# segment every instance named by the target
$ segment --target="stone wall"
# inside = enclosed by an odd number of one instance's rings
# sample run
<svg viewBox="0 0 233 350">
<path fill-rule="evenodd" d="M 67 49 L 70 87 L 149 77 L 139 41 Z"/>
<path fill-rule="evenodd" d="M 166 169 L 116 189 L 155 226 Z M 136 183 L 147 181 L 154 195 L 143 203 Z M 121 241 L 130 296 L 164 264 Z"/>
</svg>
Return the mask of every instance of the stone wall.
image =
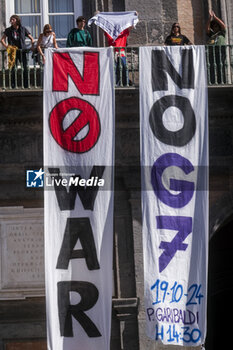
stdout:
<svg viewBox="0 0 233 350">
<path fill-rule="evenodd" d="M 116 93 L 116 161 L 114 229 L 114 285 L 111 350 L 154 350 L 156 345 L 145 337 L 145 315 L 143 305 L 143 266 L 140 185 L 139 102 L 139 93 L 137 89 L 118 89 Z M 31 190 L 26 188 L 26 169 L 39 169 L 43 164 L 43 148 L 42 91 L 20 91 L 0 92 L 0 161 L 1 165 L 0 180 L 0 207 L 43 208 L 43 190 Z M 232 218 L 233 212 L 233 103 L 232 96 L 233 88 L 228 87 L 218 88 L 211 87 L 209 93 L 210 169 L 210 237 Z M 102 10 L 138 10 L 140 20 L 136 30 L 132 31 L 129 40 L 129 45 L 162 45 L 167 34 L 169 34 L 172 22 L 179 21 L 183 32 L 195 43 L 201 43 L 205 40 L 204 27 L 207 11 L 206 1 L 197 0 L 159 1 L 146 1 L 127 0 L 119 2 L 115 1 L 97 1 L 98 8 Z M 43 295 L 32 297 L 30 293 L 22 293 L 21 300 L 0 300 L 0 350 L 16 350 L 37 348 L 41 350 L 45 347 L 46 339 L 45 314 L 45 299 Z M 233 4 L 231 0 L 226 0 L 226 17 L 232 34 L 232 22 Z M 87 17 L 91 16 L 95 10 L 94 1 L 85 1 L 84 11 Z M 2 1 L 0 7 L 0 24 L 3 28 L 5 17 Z M 213 7 L 218 14 L 220 10 L 219 2 L 213 0 Z"/>
<path fill-rule="evenodd" d="M 153 350 L 156 345 L 145 337 L 145 315 L 143 305 L 143 261 L 141 227 L 140 176 L 139 166 L 140 162 L 139 127 L 139 93 L 137 89 L 118 89 L 116 93 L 116 167 L 115 190 L 115 207 L 114 218 L 115 222 L 114 251 L 115 290 L 113 300 L 113 310 L 111 350 Z M 26 189 L 25 171 L 29 168 L 41 167 L 43 162 L 42 147 L 42 92 L 38 91 L 22 92 L 13 91 L 0 93 L 1 114 L 0 118 L 1 162 L 0 185 L 0 207 L 19 206 L 31 208 L 43 208 L 43 191 Z M 210 162 L 210 233 L 214 233 L 233 213 L 233 179 L 232 175 L 233 153 L 233 115 L 232 88 L 209 88 L 209 100 Z M 28 342 L 40 339 L 45 342 L 45 301 L 43 296 L 34 298 L 28 297 L 24 300 L 0 301 L 0 321 L 1 325 L 0 338 L 0 350 L 6 336 L 13 341 L 24 340 Z M 40 310 L 34 312 L 30 310 Z"/>
<path fill-rule="evenodd" d="M 135 10 L 138 12 L 139 18 L 139 22 L 135 30 L 133 30 L 128 41 L 129 45 L 162 45 L 164 41 L 170 30 L 172 23 L 178 20 L 177 5 L 175 1 L 153 1 L 147 0 L 140 2 L 133 0 L 125 0 L 125 7 L 126 11 Z"/>
<path fill-rule="evenodd" d="M 42 92 L 36 93 L 30 92 L 24 92 L 22 101 L 22 93 L 12 92 L 6 93 L 1 93 L 0 98 L 1 111 L 0 124 L 0 154 L 1 164 L 0 181 L 1 185 L 0 206 L 6 206 L 43 207 L 43 191 L 28 191 L 26 188 L 25 170 L 33 168 L 37 169 L 43 162 L 42 112 L 43 111 L 42 100 Z"/>
<path fill-rule="evenodd" d="M 196 44 L 201 44 L 205 43 L 205 33 L 206 11 L 206 6 L 205 1 L 197 0 L 182 0 L 172 1 L 168 0 L 162 1 L 153 1 L 148 0 L 141 2 L 133 0 L 125 0 L 125 10 L 137 10 L 139 15 L 139 22 L 135 30 L 132 31 L 128 41 L 128 45 L 162 45 L 167 35 L 169 35 L 173 23 L 179 21 L 183 33 L 190 38 L 191 41 Z"/>
<path fill-rule="evenodd" d="M 110 0 L 106 1 L 98 1 L 96 9 L 100 11 L 129 11 L 136 10 L 139 15 L 139 22 L 137 25 L 136 30 L 132 30 L 127 44 L 134 46 L 145 45 L 162 45 L 166 37 L 170 32 L 172 24 L 177 21 L 180 23 L 182 31 L 191 41 L 193 43 L 197 45 L 206 43 L 206 35 L 205 28 L 208 17 L 209 5 L 216 13 L 227 25 L 228 31 L 229 43 L 232 44 L 233 40 L 233 5 L 232 0 L 213 0 L 209 1 L 195 0 L 178 0 L 174 1 L 168 0 L 161 1 L 161 0 L 154 1 L 148 0 L 141 2 L 134 0 L 122 0 L 119 2 L 115 0 Z M 91 14 L 87 13 L 87 15 L 92 16 L 93 8 Z M 103 43 L 102 38 L 98 41 Z M 95 28 L 91 30 L 95 33 Z"/>
<path fill-rule="evenodd" d="M 192 43 L 197 45 L 205 43 L 205 14 L 204 10 L 203 1 L 199 0 L 177 0 L 178 16 L 178 20 L 181 26 L 182 33 L 188 37 Z"/>
<path fill-rule="evenodd" d="M 3 1 L 1 1 L 0 4 L 0 35 L 2 36 L 4 30 L 6 25 L 5 14 L 5 5 Z"/>
</svg>

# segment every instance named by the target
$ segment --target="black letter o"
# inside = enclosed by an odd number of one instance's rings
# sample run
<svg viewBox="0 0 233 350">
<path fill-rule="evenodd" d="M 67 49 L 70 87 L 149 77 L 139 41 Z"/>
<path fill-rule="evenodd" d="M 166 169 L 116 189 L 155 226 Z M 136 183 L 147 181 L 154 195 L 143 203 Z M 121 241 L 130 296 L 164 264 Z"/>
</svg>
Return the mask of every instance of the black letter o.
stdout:
<svg viewBox="0 0 233 350">
<path fill-rule="evenodd" d="M 181 147 L 187 144 L 191 140 L 195 133 L 196 127 L 196 121 L 194 112 L 190 103 L 189 99 L 185 97 L 173 95 L 169 95 L 163 97 L 154 103 L 151 109 L 149 119 L 150 126 L 153 133 L 160 141 L 166 144 Z M 163 114 L 167 108 L 174 106 L 180 109 L 183 115 L 184 119 L 184 123 L 183 127 L 179 130 L 174 132 L 167 129 L 165 127 L 162 120 Z"/>
</svg>

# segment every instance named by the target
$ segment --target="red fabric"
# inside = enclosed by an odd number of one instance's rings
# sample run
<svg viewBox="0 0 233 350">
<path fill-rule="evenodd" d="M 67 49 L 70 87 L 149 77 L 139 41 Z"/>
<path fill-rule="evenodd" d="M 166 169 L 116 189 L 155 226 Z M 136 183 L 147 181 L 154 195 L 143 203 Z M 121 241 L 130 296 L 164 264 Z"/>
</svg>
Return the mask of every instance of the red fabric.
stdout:
<svg viewBox="0 0 233 350">
<path fill-rule="evenodd" d="M 107 38 L 109 47 L 110 46 L 117 47 L 126 47 L 127 39 L 129 35 L 129 31 L 128 29 L 124 29 L 126 30 L 122 31 L 115 41 L 112 38 L 108 33 L 104 33 Z M 121 49 L 121 52 L 124 52 L 124 49 Z M 124 56 L 123 53 L 122 56 Z"/>
<path fill-rule="evenodd" d="M 83 75 L 81 75 L 70 56 L 68 52 L 60 53 L 56 52 L 53 56 L 53 91 L 68 91 L 69 87 L 68 88 L 69 83 L 68 76 L 70 76 L 79 91 L 83 95 L 87 94 L 90 95 L 99 95 L 99 52 L 84 52 L 84 64 Z"/>
</svg>

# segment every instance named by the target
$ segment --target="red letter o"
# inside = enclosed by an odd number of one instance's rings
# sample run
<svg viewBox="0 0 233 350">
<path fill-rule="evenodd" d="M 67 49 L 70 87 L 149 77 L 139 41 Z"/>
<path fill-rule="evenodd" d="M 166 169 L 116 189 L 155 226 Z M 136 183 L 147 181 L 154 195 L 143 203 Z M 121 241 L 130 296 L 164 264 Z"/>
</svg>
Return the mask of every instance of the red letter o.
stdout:
<svg viewBox="0 0 233 350">
<path fill-rule="evenodd" d="M 95 145 L 98 140 L 100 132 L 100 122 L 98 114 L 94 107 L 86 101 L 76 97 L 73 97 L 63 100 L 56 105 L 51 112 L 49 121 L 51 133 L 58 144 L 64 149 L 71 152 L 77 153 L 81 153 L 88 152 Z M 63 125 L 63 121 L 68 112 L 72 110 L 79 110 L 80 114 L 78 116 L 66 130 L 64 130 Z M 83 139 L 75 141 L 74 139 L 77 135 L 87 124 L 89 126 L 89 130 L 87 134 Z"/>
</svg>

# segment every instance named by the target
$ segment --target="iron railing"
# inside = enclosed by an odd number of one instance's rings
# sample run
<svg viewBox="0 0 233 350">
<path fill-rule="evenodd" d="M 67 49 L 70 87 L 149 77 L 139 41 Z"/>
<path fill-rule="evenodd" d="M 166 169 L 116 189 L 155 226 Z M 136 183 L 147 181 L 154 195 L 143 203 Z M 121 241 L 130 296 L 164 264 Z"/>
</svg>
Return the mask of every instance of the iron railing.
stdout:
<svg viewBox="0 0 233 350">
<path fill-rule="evenodd" d="M 6 50 L 1 50 L 0 53 L 0 89 L 6 90 L 17 89 L 31 89 L 33 88 L 38 89 L 43 87 L 43 66 L 41 57 L 37 56 L 33 56 L 32 52 L 29 50 L 17 50 L 15 59 L 15 63 L 10 68 L 10 60 Z"/>
<path fill-rule="evenodd" d="M 25 89 L 43 89 L 43 64 L 40 55 L 33 56 L 32 52 L 29 50 L 17 50 L 16 63 L 14 66 L 9 68 L 9 62 L 8 55 L 6 50 L 0 50 L 0 90 Z M 208 85 L 211 86 L 233 85 L 233 45 L 226 45 L 224 46 L 206 46 L 206 60 Z M 123 88 L 135 87 L 139 85 L 139 47 L 128 47 L 126 48 L 119 48 L 115 49 L 115 88 Z"/>
<path fill-rule="evenodd" d="M 206 55 L 207 73 L 207 77 L 208 85 L 233 85 L 233 45 L 226 45 L 222 46 L 214 45 L 207 45 L 206 48 Z"/>
</svg>

